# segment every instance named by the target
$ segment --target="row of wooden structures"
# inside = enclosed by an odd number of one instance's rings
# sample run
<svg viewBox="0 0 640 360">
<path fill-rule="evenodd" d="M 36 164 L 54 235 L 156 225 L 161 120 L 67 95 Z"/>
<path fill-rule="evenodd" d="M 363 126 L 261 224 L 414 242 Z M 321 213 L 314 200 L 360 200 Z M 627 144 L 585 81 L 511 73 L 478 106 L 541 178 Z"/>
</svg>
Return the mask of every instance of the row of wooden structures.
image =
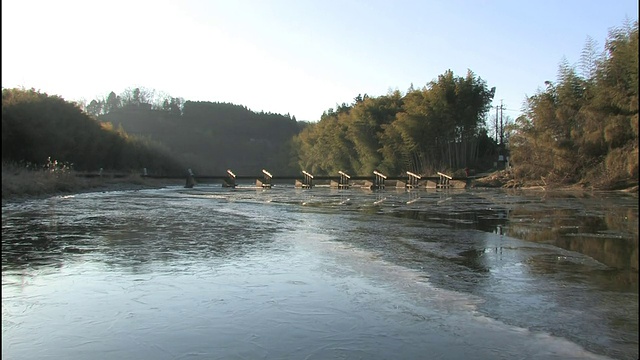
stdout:
<svg viewBox="0 0 640 360">
<path fill-rule="evenodd" d="M 373 176 L 352 176 L 340 170 L 337 176 L 316 176 L 306 171 L 302 171 L 302 177 L 285 176 L 275 177 L 268 171 L 263 168 L 261 179 L 250 176 L 238 176 L 229 169 L 225 176 L 197 176 L 189 169 L 185 187 L 191 188 L 199 181 L 221 180 L 223 187 L 235 188 L 239 181 L 254 180 L 257 188 L 271 188 L 275 180 L 294 180 L 295 188 L 310 189 L 316 186 L 322 186 L 341 189 L 356 188 L 361 188 L 373 190 L 385 189 L 387 187 L 412 189 L 427 188 L 466 188 L 468 179 L 457 179 L 438 171 L 436 176 L 426 177 L 407 171 L 406 176 L 398 177 L 390 177 L 378 171 L 373 171 Z M 143 176 L 153 177 L 148 175 Z"/>
</svg>

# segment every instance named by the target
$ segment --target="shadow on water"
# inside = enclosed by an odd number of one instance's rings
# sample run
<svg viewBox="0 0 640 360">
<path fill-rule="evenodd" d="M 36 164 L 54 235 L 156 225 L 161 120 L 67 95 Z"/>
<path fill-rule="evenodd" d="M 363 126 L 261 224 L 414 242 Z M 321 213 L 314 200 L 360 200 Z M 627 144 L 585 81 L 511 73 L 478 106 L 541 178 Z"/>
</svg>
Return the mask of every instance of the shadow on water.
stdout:
<svg viewBox="0 0 640 360">
<path fill-rule="evenodd" d="M 229 211 L 215 211 L 204 205 L 201 211 L 193 208 L 201 205 L 198 200 L 177 202 L 163 206 L 145 207 L 135 200 L 122 198 L 105 201 L 106 206 L 99 208 L 91 208 L 91 200 L 81 201 L 74 207 L 64 206 L 38 207 L 13 214 L 3 214 L 2 233 L 2 270 L 47 267 L 58 267 L 69 261 L 85 261 L 89 258 L 112 266 L 127 267 L 135 270 L 155 262 L 170 263 L 208 258 L 220 258 L 231 260 L 260 250 L 271 243 L 276 233 L 287 227 L 277 221 L 264 221 L 251 214 L 240 214 Z"/>
<path fill-rule="evenodd" d="M 82 231 L 71 231 L 61 234 L 63 230 L 58 225 L 56 221 L 52 221 L 49 214 L 26 212 L 10 220 L 3 217 L 2 232 L 2 270 L 13 268 L 21 268 L 27 266 L 35 267 L 42 266 L 61 266 L 65 251 L 76 252 L 74 247 L 69 247 L 65 244 L 74 243 L 78 238 L 82 238 Z"/>
</svg>

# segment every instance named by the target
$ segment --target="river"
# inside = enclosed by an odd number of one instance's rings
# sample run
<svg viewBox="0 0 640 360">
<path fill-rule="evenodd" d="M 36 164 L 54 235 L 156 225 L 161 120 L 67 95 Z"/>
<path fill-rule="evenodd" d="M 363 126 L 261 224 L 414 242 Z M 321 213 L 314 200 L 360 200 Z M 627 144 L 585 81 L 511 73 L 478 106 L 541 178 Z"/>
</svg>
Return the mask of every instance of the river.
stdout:
<svg viewBox="0 0 640 360">
<path fill-rule="evenodd" d="M 204 183 L 190 190 L 173 185 L 161 189 L 84 193 L 2 205 L 2 359 L 41 359 L 638 359 L 638 196 L 607 192 L 597 193 L 485 190 L 341 190 L 326 188 L 296 189 L 292 186 L 276 186 L 266 190 L 240 186 L 234 190 Z"/>
</svg>

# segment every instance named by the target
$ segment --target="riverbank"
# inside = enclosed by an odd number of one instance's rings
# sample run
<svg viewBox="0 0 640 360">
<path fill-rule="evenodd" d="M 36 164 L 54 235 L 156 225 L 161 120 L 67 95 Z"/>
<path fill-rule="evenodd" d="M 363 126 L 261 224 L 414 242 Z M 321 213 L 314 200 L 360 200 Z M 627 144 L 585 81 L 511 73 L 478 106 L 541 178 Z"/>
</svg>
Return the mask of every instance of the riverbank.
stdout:
<svg viewBox="0 0 640 360">
<path fill-rule="evenodd" d="M 165 180 L 145 178 L 137 174 L 133 174 L 122 177 L 105 176 L 99 177 L 83 177 L 73 171 L 35 171 L 16 168 L 2 167 L 2 203 L 9 201 L 18 201 L 36 198 L 43 198 L 60 194 L 100 191 L 133 190 L 149 188 L 159 188 L 169 185 L 183 184 L 183 180 Z M 474 188 L 515 188 L 525 190 L 537 190 L 541 191 L 552 190 L 586 191 L 601 190 L 615 190 L 638 194 L 638 183 L 629 182 L 622 184 L 616 189 L 597 189 L 581 185 L 559 186 L 552 184 L 548 184 L 543 180 L 523 180 L 515 179 L 511 173 L 503 170 L 480 175 L 470 180 L 469 187 Z"/>
<path fill-rule="evenodd" d="M 541 179 L 537 180 L 519 179 L 515 178 L 512 172 L 508 170 L 502 170 L 489 173 L 483 174 L 471 180 L 469 186 L 472 188 L 501 188 L 531 190 L 540 190 L 544 191 L 548 190 L 587 191 L 619 191 L 631 193 L 638 193 L 639 187 L 637 181 L 623 181 L 613 184 L 606 188 L 595 187 L 583 184 L 569 184 L 571 185 L 551 183 Z"/>
<path fill-rule="evenodd" d="M 149 188 L 158 188 L 174 184 L 169 180 L 162 180 L 146 178 L 136 174 L 120 177 L 106 176 L 96 177 L 84 177 L 73 171 L 36 171 L 2 166 L 2 203 L 26 200 L 26 199 L 43 198 L 57 195 L 86 192 L 101 191 L 133 190 Z"/>
</svg>

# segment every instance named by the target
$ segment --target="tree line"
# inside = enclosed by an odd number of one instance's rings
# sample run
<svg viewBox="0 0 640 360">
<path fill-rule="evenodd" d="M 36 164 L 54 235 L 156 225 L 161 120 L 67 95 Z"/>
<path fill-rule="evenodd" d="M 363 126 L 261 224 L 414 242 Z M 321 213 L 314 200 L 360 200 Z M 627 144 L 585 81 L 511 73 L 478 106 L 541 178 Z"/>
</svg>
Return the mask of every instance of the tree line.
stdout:
<svg viewBox="0 0 640 360">
<path fill-rule="evenodd" d="M 93 100 L 88 104 L 69 102 L 60 97 L 25 89 L 3 89 L 3 162 L 26 164 L 40 169 L 53 161 L 73 165 L 74 169 L 85 171 L 114 170 L 141 172 L 144 167 L 152 174 L 174 175 L 185 174 L 190 167 L 199 175 L 221 175 L 231 168 L 238 174 L 260 174 L 264 167 L 278 174 L 297 174 L 297 164 L 292 163 L 291 141 L 304 125 L 288 114 L 283 115 L 269 112 L 254 112 L 244 106 L 227 103 L 190 101 L 165 95 L 158 96 L 157 92 L 143 88 L 130 88 L 117 96 L 112 90 L 106 97 Z"/>
<path fill-rule="evenodd" d="M 126 89 L 119 95 L 112 91 L 105 97 L 100 97 L 92 100 L 87 104 L 81 104 L 84 110 L 91 116 L 98 117 L 119 109 L 131 107 L 141 107 L 156 110 L 161 110 L 177 114 L 181 113 L 185 100 L 179 97 L 173 97 L 169 95 L 155 90 L 142 87 L 130 88 Z"/>
</svg>

